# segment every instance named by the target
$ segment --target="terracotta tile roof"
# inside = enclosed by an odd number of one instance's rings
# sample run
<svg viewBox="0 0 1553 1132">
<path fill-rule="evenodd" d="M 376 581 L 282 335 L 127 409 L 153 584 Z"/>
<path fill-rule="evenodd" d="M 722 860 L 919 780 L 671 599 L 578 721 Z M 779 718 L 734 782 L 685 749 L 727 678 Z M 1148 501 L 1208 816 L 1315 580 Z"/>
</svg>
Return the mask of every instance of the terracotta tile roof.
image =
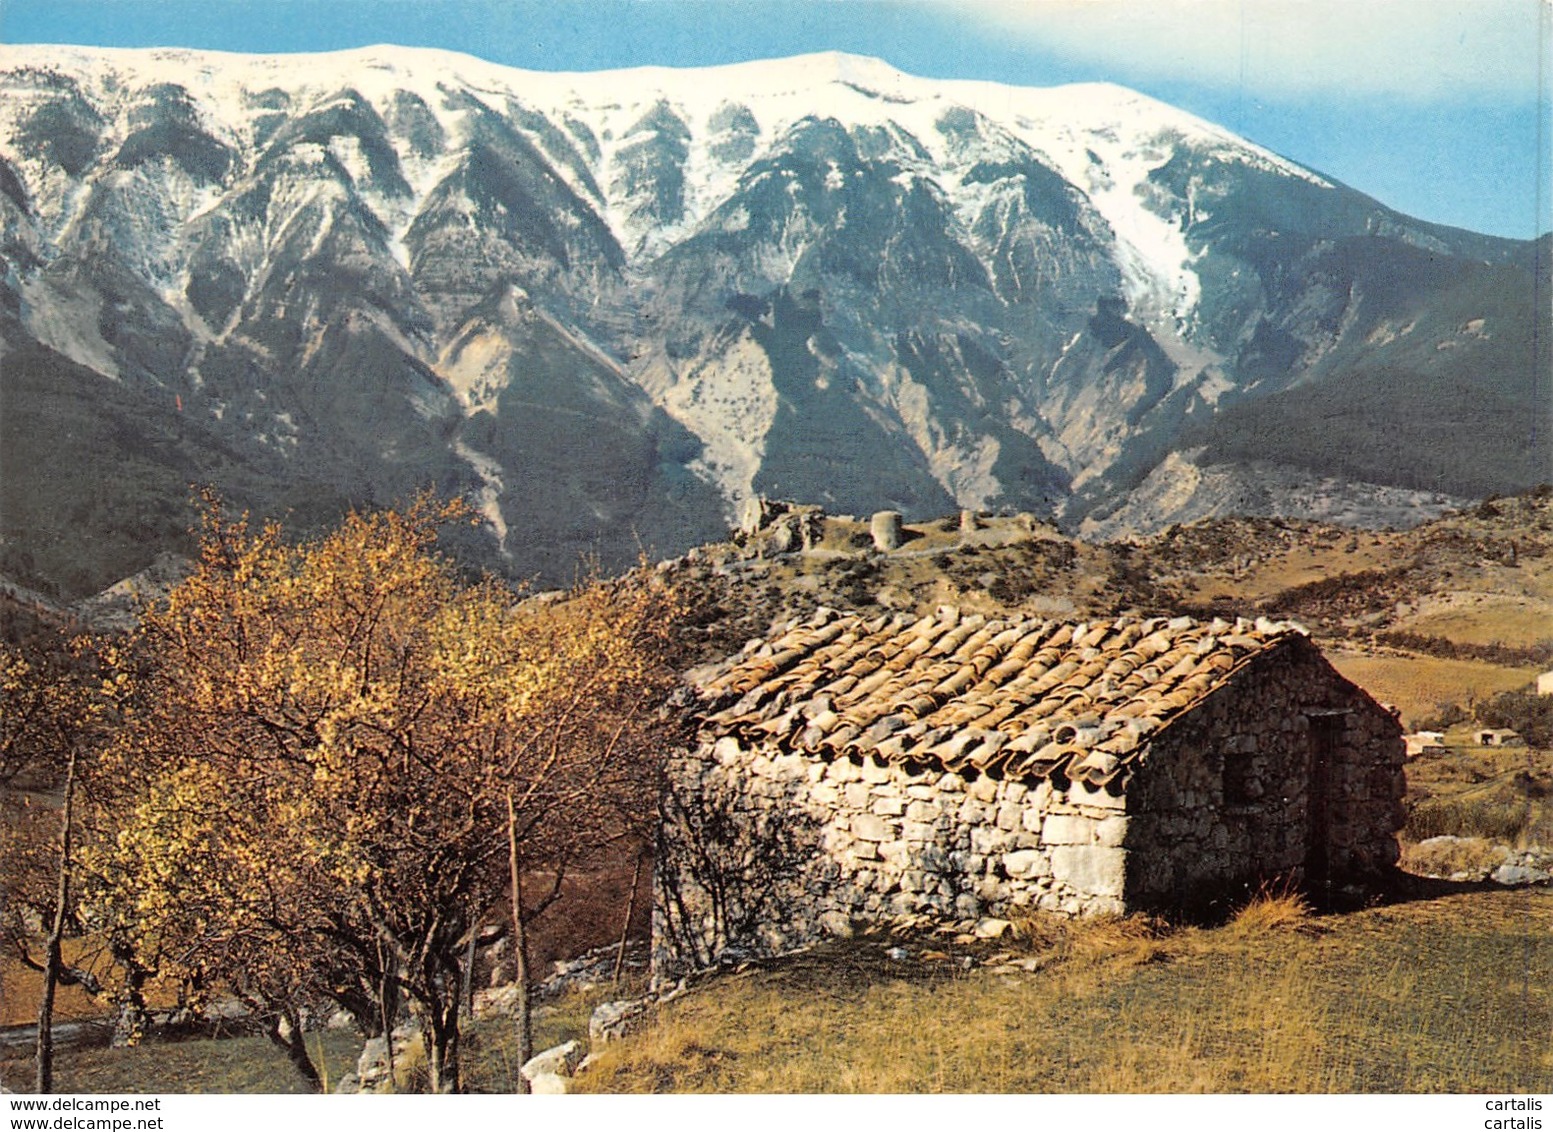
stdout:
<svg viewBox="0 0 1553 1132">
<path fill-rule="evenodd" d="M 1305 633 L 1291 623 L 1132 619 L 1068 623 L 1032 618 L 999 621 L 945 607 L 934 616 L 887 615 L 871 619 L 822 609 L 720 664 L 690 674 L 689 681 L 700 696 L 703 735 L 778 740 L 787 747 L 822 756 L 860 755 L 1024 778 L 1066 778 L 1119 789 L 1152 735 L 1215 688 L 1252 657 Z"/>
</svg>

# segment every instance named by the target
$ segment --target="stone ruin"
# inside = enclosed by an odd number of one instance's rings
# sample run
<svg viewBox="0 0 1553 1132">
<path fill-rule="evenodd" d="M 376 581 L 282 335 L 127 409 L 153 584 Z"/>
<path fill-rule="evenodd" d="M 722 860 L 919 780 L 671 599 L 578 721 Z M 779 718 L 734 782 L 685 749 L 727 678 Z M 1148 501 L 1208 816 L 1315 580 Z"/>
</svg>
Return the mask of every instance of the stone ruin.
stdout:
<svg viewBox="0 0 1553 1132">
<path fill-rule="evenodd" d="M 741 506 L 735 538 L 741 544 L 753 547 L 763 556 L 813 550 L 823 537 L 825 514 L 823 507 L 768 499 L 756 496 L 745 500 Z"/>
</svg>

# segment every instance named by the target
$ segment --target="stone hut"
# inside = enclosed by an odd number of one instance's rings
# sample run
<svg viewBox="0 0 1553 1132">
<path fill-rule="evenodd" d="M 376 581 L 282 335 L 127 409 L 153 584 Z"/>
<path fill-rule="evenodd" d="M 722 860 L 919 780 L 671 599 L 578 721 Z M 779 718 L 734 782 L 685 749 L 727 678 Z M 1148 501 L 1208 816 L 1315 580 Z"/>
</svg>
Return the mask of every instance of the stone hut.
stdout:
<svg viewBox="0 0 1553 1132">
<path fill-rule="evenodd" d="M 1291 878 L 1315 889 L 1380 877 L 1395 864 L 1402 813 L 1404 747 L 1398 720 L 1334 669 L 1298 627 L 1286 624 L 1125 618 L 1085 623 L 966 616 L 946 607 L 933 616 L 860 616 L 823 610 L 722 663 L 690 674 L 696 744 L 669 759 L 655 887 L 655 966 L 665 976 L 714 964 L 732 955 L 775 954 L 891 916 L 922 915 L 962 923 L 1041 910 L 1081 914 L 1189 907 L 1268 878 Z"/>
</svg>

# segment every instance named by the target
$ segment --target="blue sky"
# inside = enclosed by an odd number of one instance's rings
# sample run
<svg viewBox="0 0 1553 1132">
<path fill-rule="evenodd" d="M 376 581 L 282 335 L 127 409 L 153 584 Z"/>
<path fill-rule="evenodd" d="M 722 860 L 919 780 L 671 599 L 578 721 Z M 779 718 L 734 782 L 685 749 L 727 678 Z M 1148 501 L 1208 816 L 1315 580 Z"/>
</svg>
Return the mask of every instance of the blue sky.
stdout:
<svg viewBox="0 0 1553 1132">
<path fill-rule="evenodd" d="M 1035 86 L 1082 80 L 1116 81 L 1183 107 L 1422 218 L 1501 235 L 1527 237 L 1553 228 L 1549 149 L 1553 22 L 1547 0 L 544 0 L 0 0 L 0 42 L 194 47 L 253 52 L 315 51 L 383 43 L 445 47 L 514 66 L 551 70 L 582 70 L 652 64 L 694 66 L 834 49 L 876 56 L 913 75 L 986 79 Z"/>
</svg>

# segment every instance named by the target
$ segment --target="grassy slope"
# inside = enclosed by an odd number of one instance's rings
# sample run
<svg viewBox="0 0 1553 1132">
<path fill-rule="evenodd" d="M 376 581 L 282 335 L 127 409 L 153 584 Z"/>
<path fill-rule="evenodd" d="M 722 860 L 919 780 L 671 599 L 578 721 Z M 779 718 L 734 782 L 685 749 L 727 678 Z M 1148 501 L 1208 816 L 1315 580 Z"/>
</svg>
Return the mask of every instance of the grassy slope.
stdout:
<svg viewBox="0 0 1553 1132">
<path fill-rule="evenodd" d="M 1553 752 L 1527 746 L 1479 747 L 1470 742 L 1470 728 L 1459 726 L 1446 731 L 1447 747 L 1434 749 L 1409 761 L 1407 769 L 1409 817 L 1401 833 L 1404 851 L 1403 866 L 1420 872 L 1432 855 L 1437 867 L 1427 871 L 1449 876 L 1450 869 L 1439 868 L 1440 847 L 1421 855 L 1415 843 L 1441 835 L 1474 839 L 1483 843 L 1464 852 L 1496 864 L 1508 849 L 1553 848 Z"/>
<path fill-rule="evenodd" d="M 306 1090 L 280 1050 L 263 1037 L 234 1037 L 217 1040 L 192 1040 L 176 1043 L 149 1043 L 133 1049 L 61 1049 L 56 1057 L 56 1084 L 61 1092 L 106 1093 L 298 1093 Z M 464 1056 L 467 1089 L 480 1092 L 514 1092 L 517 1083 L 516 1044 L 509 1018 L 493 1015 L 479 1019 L 467 1034 Z M 572 993 L 540 1010 L 535 1021 L 536 1050 L 576 1039 L 586 1039 L 588 1018 L 594 1006 L 604 1000 L 642 994 L 643 988 L 633 975 L 622 986 L 606 985 L 585 993 Z M 355 1068 L 363 1040 L 351 1030 L 329 1030 L 308 1035 L 315 1062 L 321 1057 L 330 1085 Z M 0 1059 L 0 1085 L 17 1091 L 30 1090 L 33 1070 L 28 1051 L 18 1050 Z M 416 1092 L 418 1070 L 413 1055 L 406 1058 L 402 1088 Z"/>
<path fill-rule="evenodd" d="M 1080 926 L 1066 943 L 1035 948 L 1050 964 L 1036 973 L 961 972 L 948 962 L 896 962 L 867 956 L 863 944 L 828 962 L 808 958 L 725 979 L 665 1010 L 658 1026 L 606 1051 L 580 1082 L 601 1091 L 908 1092 L 1318 1092 L 1513 1091 L 1542 1088 L 1553 1070 L 1553 979 L 1553 892 L 1501 891 L 1447 895 L 1279 927 L 1231 926 L 1154 935 L 1127 925 Z"/>
<path fill-rule="evenodd" d="M 1346 649 L 1330 649 L 1326 655 L 1340 673 L 1362 687 L 1381 702 L 1393 704 L 1402 709 L 1404 721 L 1410 725 L 1437 712 L 1441 704 L 1463 703 L 1522 688 L 1535 679 L 1537 668 L 1497 665 L 1477 660 L 1460 660 L 1405 654 L 1373 655 Z"/>
<path fill-rule="evenodd" d="M 300 1077 L 289 1066 L 282 1051 L 261 1036 L 217 1040 L 193 1040 L 170 1044 L 149 1044 L 127 1049 L 64 1049 L 56 1054 L 55 1089 L 65 1093 L 305 1093 Z M 316 1060 L 321 1051 L 330 1081 L 336 1081 L 353 1067 L 362 1042 L 350 1032 L 328 1031 L 308 1036 Z M 0 1082 L 10 1089 L 31 1091 L 32 1063 L 21 1056 L 0 1060 Z"/>
<path fill-rule="evenodd" d="M 714 980 L 663 1010 L 653 1026 L 605 1050 L 576 1084 L 598 1092 L 1518 1092 L 1542 1089 L 1553 1066 L 1553 891 L 1477 890 L 1437 883 L 1410 901 L 1312 919 L 1294 914 L 1282 900 L 1220 928 L 1170 928 L 1142 919 L 1071 924 L 1040 920 L 1020 924 L 1021 938 L 994 943 L 931 937 L 876 937 L 839 944 Z M 121 1050 L 66 1051 L 59 1062 L 61 1088 L 81 1092 L 287 1092 L 298 1085 L 280 1053 L 261 1039 L 243 1038 Z M 493 1016 L 478 1022 L 465 1053 L 469 1086 L 476 1091 L 511 1091 L 516 1060 L 508 1022 Z M 616 994 L 604 987 L 563 1001 L 540 1021 L 539 1048 L 584 1035 L 592 1003 Z M 315 1037 L 333 1081 L 350 1067 L 360 1040 L 335 1030 Z M 0 1083 L 25 1088 L 29 1064 L 0 1061 Z M 909 959 L 890 959 L 885 946 L 905 944 Z M 1034 971 L 1011 968 L 1008 958 L 1027 958 Z M 979 966 L 965 971 L 958 960 L 974 952 Z"/>
</svg>

